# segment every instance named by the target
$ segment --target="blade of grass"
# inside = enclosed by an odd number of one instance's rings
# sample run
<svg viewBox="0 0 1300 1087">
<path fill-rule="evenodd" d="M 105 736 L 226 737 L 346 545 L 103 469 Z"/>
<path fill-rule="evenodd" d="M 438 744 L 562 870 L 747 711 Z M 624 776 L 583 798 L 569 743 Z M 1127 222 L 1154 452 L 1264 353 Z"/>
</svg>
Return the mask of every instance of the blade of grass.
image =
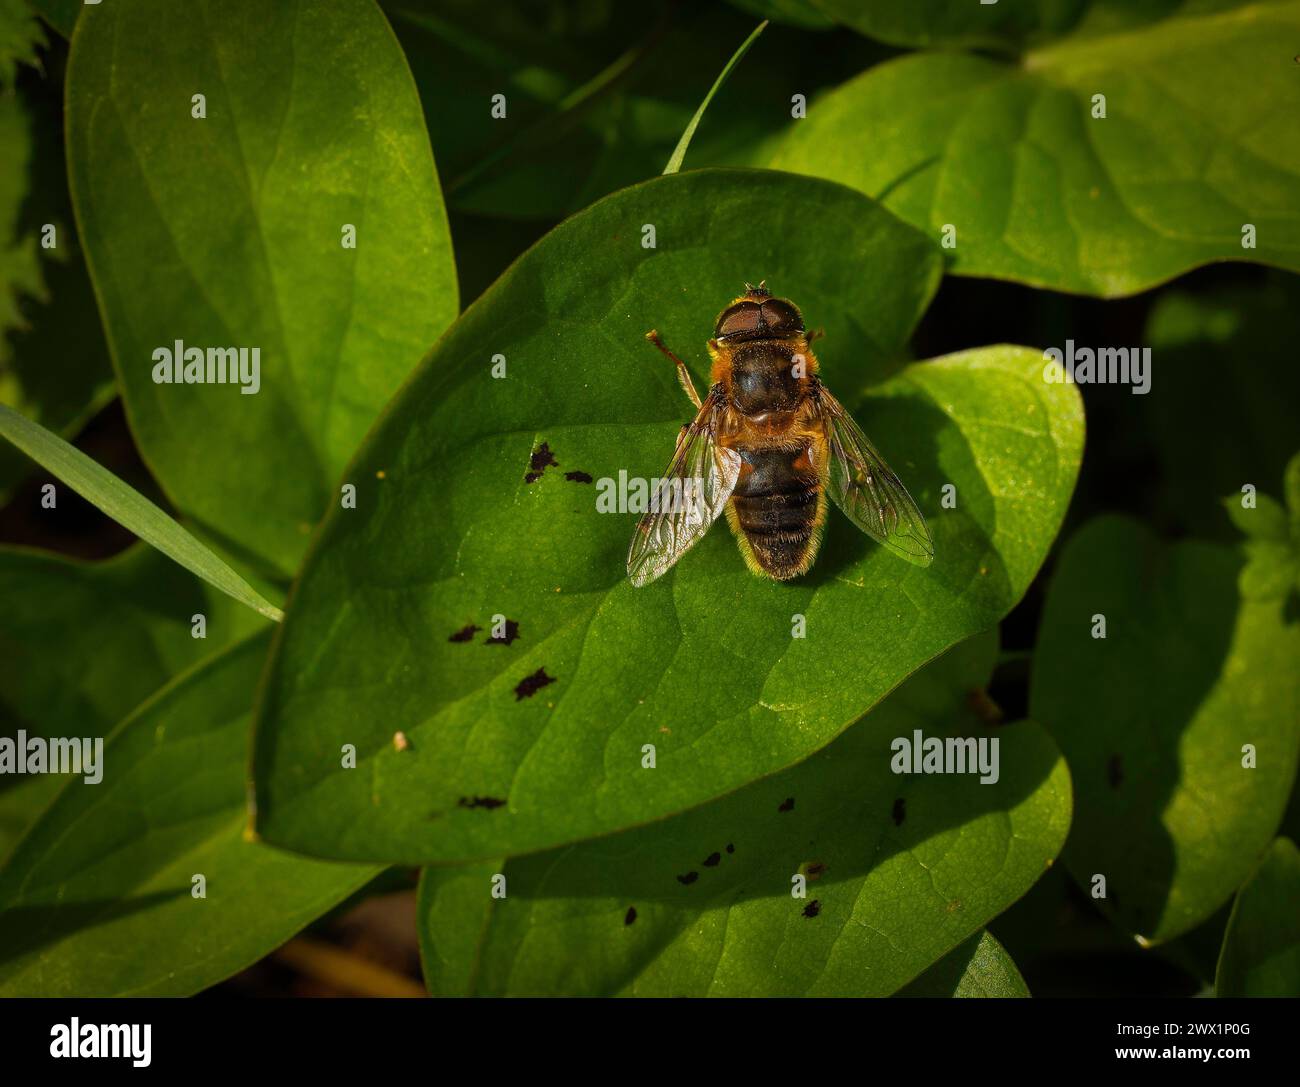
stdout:
<svg viewBox="0 0 1300 1087">
<path fill-rule="evenodd" d="M 757 26 L 736 51 L 721 72 L 684 131 L 663 172 L 664 175 L 673 174 L 679 171 L 692 138 L 710 102 L 757 38 L 768 25 L 766 20 Z"/>
<path fill-rule="evenodd" d="M 107 515 L 170 558 L 234 599 L 277 622 L 283 619 L 282 611 L 268 602 L 231 568 L 162 510 L 86 455 L 59 437 L 4 405 L 0 405 L 0 434 Z"/>
</svg>

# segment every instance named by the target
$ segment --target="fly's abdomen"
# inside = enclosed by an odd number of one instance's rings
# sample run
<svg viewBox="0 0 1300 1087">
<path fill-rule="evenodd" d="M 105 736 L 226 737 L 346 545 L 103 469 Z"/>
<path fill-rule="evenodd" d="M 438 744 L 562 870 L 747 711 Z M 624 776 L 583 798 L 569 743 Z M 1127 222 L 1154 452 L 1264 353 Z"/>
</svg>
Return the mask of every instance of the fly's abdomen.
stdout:
<svg viewBox="0 0 1300 1087">
<path fill-rule="evenodd" d="M 744 463 L 728 509 L 729 520 L 741 543 L 741 550 L 750 565 L 774 578 L 783 579 L 799 575 L 810 567 L 815 557 L 825 510 L 825 498 L 816 472 L 812 467 L 804 449 L 737 449 Z"/>
</svg>

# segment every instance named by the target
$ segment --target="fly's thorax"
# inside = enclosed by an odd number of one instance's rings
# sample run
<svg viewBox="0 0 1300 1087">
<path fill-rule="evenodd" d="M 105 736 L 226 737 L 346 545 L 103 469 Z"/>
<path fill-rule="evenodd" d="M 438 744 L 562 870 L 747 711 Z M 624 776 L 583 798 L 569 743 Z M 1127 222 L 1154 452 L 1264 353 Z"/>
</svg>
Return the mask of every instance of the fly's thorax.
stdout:
<svg viewBox="0 0 1300 1087">
<path fill-rule="evenodd" d="M 776 338 L 748 341 L 723 349 L 719 356 L 726 358 L 724 382 L 731 403 L 736 411 L 751 417 L 794 412 L 807 397 L 815 367 L 803 337 L 793 338 Z"/>
</svg>

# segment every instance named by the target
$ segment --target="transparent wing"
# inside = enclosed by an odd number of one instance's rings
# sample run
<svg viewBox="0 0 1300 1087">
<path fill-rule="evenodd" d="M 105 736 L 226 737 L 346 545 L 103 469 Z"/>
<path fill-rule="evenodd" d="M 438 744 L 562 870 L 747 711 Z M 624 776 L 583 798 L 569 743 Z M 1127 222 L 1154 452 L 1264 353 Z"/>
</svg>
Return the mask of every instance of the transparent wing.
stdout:
<svg viewBox="0 0 1300 1087">
<path fill-rule="evenodd" d="M 696 418 L 680 437 L 675 454 L 663 478 L 652 494 L 650 507 L 637 526 L 628 552 L 627 567 L 629 579 L 636 587 L 649 583 L 670 569 L 685 552 L 701 538 L 722 511 L 735 486 L 741 466 L 741 457 L 732 450 L 720 446 L 716 440 L 717 426 L 723 407 L 719 398 L 710 393 Z"/>
<path fill-rule="evenodd" d="M 923 516 L 901 482 L 852 418 L 824 386 L 819 386 L 817 402 L 825 427 L 828 449 L 827 489 L 832 498 L 851 521 L 863 531 L 895 553 L 918 565 L 928 566 L 934 557 L 934 546 Z"/>
</svg>

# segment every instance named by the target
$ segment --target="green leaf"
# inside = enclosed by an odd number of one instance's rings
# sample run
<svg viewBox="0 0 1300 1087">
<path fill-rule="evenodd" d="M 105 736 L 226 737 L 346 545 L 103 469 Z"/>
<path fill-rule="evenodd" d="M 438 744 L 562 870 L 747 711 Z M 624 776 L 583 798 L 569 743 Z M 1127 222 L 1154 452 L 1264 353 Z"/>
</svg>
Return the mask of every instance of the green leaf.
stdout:
<svg viewBox="0 0 1300 1087">
<path fill-rule="evenodd" d="M 1286 545 L 1290 543 L 1290 530 L 1288 514 L 1282 504 L 1266 494 L 1255 494 L 1253 506 L 1243 506 L 1243 495 L 1230 495 L 1222 501 L 1233 525 L 1244 535 L 1256 541 Z"/>
<path fill-rule="evenodd" d="M 357 510 L 333 511 L 306 563 L 260 707 L 256 759 L 259 828 L 269 841 L 316 855 L 426 863 L 531 851 L 668 816 L 795 763 L 826 744 L 912 672 L 955 642 L 994 625 L 1024 592 L 1058 527 L 1079 466 L 1083 418 L 1075 387 L 1044 383 L 1039 352 L 991 347 L 907 368 L 855 413 L 928 516 L 939 557 L 929 569 L 908 566 L 832 513 L 823 553 L 809 576 L 782 585 L 748 573 L 725 527 L 718 526 L 666 577 L 642 590 L 628 584 L 624 559 L 637 517 L 596 512 L 619 478 L 659 476 L 692 409 L 668 364 L 643 338 L 651 326 L 697 365 L 718 311 L 750 278 L 800 302 L 811 325 L 827 329 L 818 349 L 826 383 L 853 408 L 856 389 L 890 369 L 936 282 L 934 248 L 855 192 L 821 182 L 768 172 L 702 170 L 659 178 L 610 197 L 550 233 L 473 306 L 436 348 L 361 451 L 348 476 L 361 482 Z M 365 774 L 337 774 L 334 751 L 355 742 Z M 518 625 L 508 644 L 489 644 L 494 615 Z M 640 769 L 644 743 L 659 743 L 660 772 Z M 657 249 L 642 249 L 642 224 L 657 226 Z M 958 508 L 940 508 L 940 489 L 952 482 Z M 493 355 L 505 356 L 506 378 L 492 378 Z M 394 752 L 391 737 L 400 729 L 412 747 Z M 507 801 L 493 810 L 473 803 L 475 797 Z M 799 614 L 811 634 L 791 638 Z"/>
<path fill-rule="evenodd" d="M 1300 896 L 1300 851 L 1288 838 L 1276 838 L 1260 865 L 1239 892 L 1229 921 L 1216 976 L 1216 993 L 1222 997 L 1251 996 L 1300 997 L 1300 912 L 1295 908 Z"/>
<path fill-rule="evenodd" d="M 1300 28 L 1300 3 L 1290 2 L 1170 18 L 1133 31 L 1071 37 L 1013 62 L 947 52 L 908 56 L 880 65 L 810 105 L 806 119 L 793 126 L 764 164 L 842 181 L 882 200 L 891 210 L 938 238 L 948 225 L 956 230 L 950 253 L 952 272 L 1108 297 L 1134 293 L 1213 260 L 1249 260 L 1300 270 L 1300 218 L 1293 197 L 1300 180 L 1300 145 L 1292 130 L 1298 102 L 1292 42 Z M 1243 226 L 1255 227 L 1257 248 L 1243 249 Z M 1105 94 L 1105 119 L 1093 117 L 1096 94 Z"/>
<path fill-rule="evenodd" d="M 891 768 L 895 736 L 989 736 L 988 726 L 974 714 L 970 695 L 986 682 L 996 655 L 996 637 L 989 634 L 965 643 L 920 673 L 823 751 L 800 765 L 667 822 L 496 865 L 425 869 L 419 915 L 426 976 L 436 994 L 701 996 L 890 995 L 959 944 L 1030 888 L 1060 849 L 1069 826 L 1070 788 L 1066 765 L 1045 731 L 1028 721 L 998 729 L 1000 775 L 997 783 L 981 784 L 977 774 L 897 776 Z M 492 876 L 504 875 L 506 896 L 494 898 Z M 796 874 L 806 879 L 806 897 L 793 898 Z"/>
<path fill-rule="evenodd" d="M 295 570 L 313 525 L 341 496 L 335 485 L 345 463 L 385 402 L 457 311 L 456 283 L 444 210 L 417 95 L 401 52 L 374 0 L 330 0 L 266 5 L 255 0 L 185 4 L 142 0 L 87 9 L 79 20 L 67 72 L 69 164 L 73 196 L 132 430 L 146 462 L 176 508 L 229 550 L 285 577 Z M 260 351 L 260 392 L 230 384 L 155 384 L 156 353 L 180 342 L 188 349 L 248 348 Z M 206 94 L 206 118 L 192 117 L 192 95 Z M 343 246 L 348 225 L 356 228 L 356 248 Z"/>
<path fill-rule="evenodd" d="M 1290 600 L 1300 589 L 1300 534 L 1293 536 L 1291 518 L 1282 504 L 1266 494 L 1253 493 L 1254 504 L 1248 508 L 1246 495 L 1229 495 L 1223 501 L 1233 526 L 1245 536 L 1241 546 L 1247 561 L 1239 579 L 1240 590 L 1245 598 L 1264 601 L 1282 601 L 1287 608 Z M 1292 463 L 1300 462 L 1299 454 Z"/>
<path fill-rule="evenodd" d="M 0 434 L 109 516 L 149 544 L 202 579 L 263 616 L 279 621 L 284 614 L 257 593 L 249 584 L 215 554 L 155 505 L 70 444 L 0 403 Z"/>
<path fill-rule="evenodd" d="M 0 906 L 7 920 L 0 937 L 0 995 L 58 996 L 188 995 L 248 966 L 374 876 L 376 869 L 308 861 L 245 840 L 245 773 L 249 706 L 271 637 L 267 631 L 210 658 L 173 682 L 121 724 L 104 745 L 102 782 L 92 785 L 73 778 L 23 841 L 0 874 Z M 204 876 L 206 897 L 194 896 L 194 876 Z"/>
<path fill-rule="evenodd" d="M 1235 548 L 1193 541 L 1164 545 L 1147 528 L 1127 518 L 1103 517 L 1090 522 L 1073 537 L 1062 553 L 1047 595 L 1031 681 L 1030 714 L 1051 730 L 1072 766 L 1077 817 L 1063 858 L 1073 877 L 1091 894 L 1096 874 L 1106 877 L 1106 897 L 1097 902 L 1126 930 L 1149 942 L 1164 941 L 1187 931 L 1214 913 L 1242 882 L 1274 836 L 1296 776 L 1300 703 L 1300 627 L 1287 619 L 1285 600 L 1252 598 L 1238 587 L 1243 561 Z M 1105 616 L 1105 638 L 1093 637 L 1099 616 Z"/>
<path fill-rule="evenodd" d="M 758 25 L 739 47 L 724 67 L 688 124 L 663 171 L 664 175 L 673 174 L 679 171 L 690 143 L 710 103 L 733 71 L 768 24 L 766 20 Z"/>
<path fill-rule="evenodd" d="M 103 735 L 172 677 L 211 652 L 264 626 L 266 621 L 195 578 L 156 551 L 140 544 L 112 559 L 93 564 L 28 550 L 0 548 L 0 688 L 0 736 L 15 736 L 18 729 L 41 737 Z M 53 795 L 63 780 L 57 775 L 6 776 L 0 776 L 0 859 Z M 205 616 L 204 639 L 194 637 L 194 615 Z"/>
<path fill-rule="evenodd" d="M 987 931 L 981 931 L 968 939 L 937 962 L 895 995 L 910 998 L 1005 998 L 1028 997 L 1030 993 L 1012 958 L 997 940 Z"/>
</svg>

